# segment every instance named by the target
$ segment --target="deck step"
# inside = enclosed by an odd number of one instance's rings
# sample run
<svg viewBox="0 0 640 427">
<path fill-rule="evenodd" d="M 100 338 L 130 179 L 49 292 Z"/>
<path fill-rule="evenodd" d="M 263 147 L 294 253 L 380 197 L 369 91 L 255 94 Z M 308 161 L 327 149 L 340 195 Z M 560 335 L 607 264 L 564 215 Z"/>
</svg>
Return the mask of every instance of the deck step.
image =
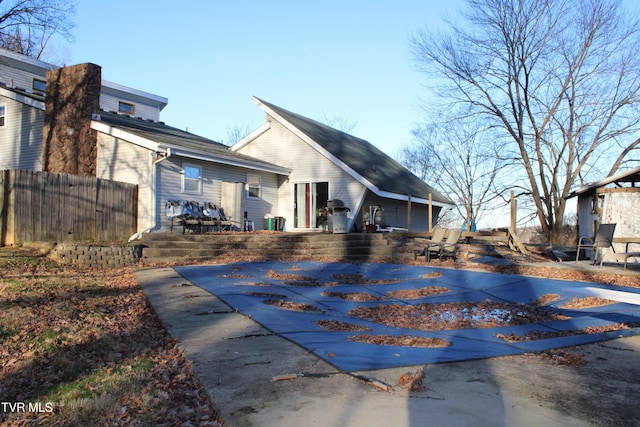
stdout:
<svg viewBox="0 0 640 427">
<path fill-rule="evenodd" d="M 321 259 L 351 262 L 373 262 L 413 260 L 413 249 L 393 243 L 398 239 L 398 234 L 391 238 L 388 233 L 363 233 L 337 234 L 321 233 L 262 232 L 258 233 L 218 233 L 198 234 L 148 233 L 142 236 L 143 252 L 143 261 L 146 265 L 209 262 L 219 262 L 243 260 L 308 260 Z"/>
</svg>

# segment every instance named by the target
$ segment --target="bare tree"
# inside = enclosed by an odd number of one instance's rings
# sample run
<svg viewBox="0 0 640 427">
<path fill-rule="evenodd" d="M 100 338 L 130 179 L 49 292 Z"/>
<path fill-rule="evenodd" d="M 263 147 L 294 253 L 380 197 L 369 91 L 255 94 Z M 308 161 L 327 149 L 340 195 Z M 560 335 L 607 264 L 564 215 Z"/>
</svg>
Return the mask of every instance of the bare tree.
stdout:
<svg viewBox="0 0 640 427">
<path fill-rule="evenodd" d="M 500 188 L 497 179 L 500 172 L 510 164 L 501 157 L 501 143 L 491 135 L 491 130 L 478 128 L 478 123 L 471 120 L 450 122 L 445 120 L 440 115 L 440 120 L 417 127 L 413 132 L 414 141 L 412 145 L 404 147 L 400 154 L 402 163 L 422 179 L 428 182 L 441 192 L 449 195 L 455 203 L 458 215 L 464 219 L 469 230 L 486 212 L 490 213 L 502 203 L 500 196 L 506 189 Z"/>
<path fill-rule="evenodd" d="M 440 93 L 449 105 L 465 105 L 510 140 L 510 155 L 519 160 L 522 177 L 511 177 L 512 182 L 524 182 L 542 229 L 552 245 L 562 228 L 567 196 L 573 186 L 591 169 L 604 167 L 603 162 L 613 156 L 612 149 L 632 146 L 639 128 L 640 60 L 636 52 L 640 40 L 638 19 L 622 9 L 618 0 L 468 0 L 461 24 L 451 23 L 450 31 L 440 34 L 423 30 L 412 38 L 412 46 L 419 69 L 435 76 L 443 82 Z"/>
<path fill-rule="evenodd" d="M 325 112 L 323 112 L 324 116 L 323 123 L 329 126 L 341 131 L 345 133 L 350 133 L 356 126 L 358 124 L 345 116 L 341 114 L 334 114 L 330 116 Z"/>
<path fill-rule="evenodd" d="M 243 138 L 251 133 L 255 129 L 249 124 L 242 126 L 236 123 L 233 127 L 228 127 L 226 130 L 226 139 L 218 141 L 228 146 L 232 146 Z"/>
<path fill-rule="evenodd" d="M 0 0 L 0 46 L 13 51 L 38 59 L 43 55 L 52 37 L 58 35 L 69 41 L 73 40 L 72 31 L 75 25 L 72 19 L 76 12 L 75 0 Z"/>
</svg>

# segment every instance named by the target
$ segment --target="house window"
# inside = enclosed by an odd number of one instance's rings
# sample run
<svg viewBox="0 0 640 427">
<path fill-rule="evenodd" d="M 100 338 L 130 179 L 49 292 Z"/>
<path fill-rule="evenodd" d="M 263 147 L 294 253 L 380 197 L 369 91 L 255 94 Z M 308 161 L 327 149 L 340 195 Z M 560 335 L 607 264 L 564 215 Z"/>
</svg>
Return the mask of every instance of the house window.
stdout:
<svg viewBox="0 0 640 427">
<path fill-rule="evenodd" d="M 124 102 L 120 101 L 118 105 L 118 112 L 127 114 L 132 115 L 135 113 L 135 108 L 134 104 Z"/>
<path fill-rule="evenodd" d="M 183 165 L 182 184 L 182 193 L 201 194 L 202 192 L 202 179 L 201 168 L 197 166 L 191 165 Z"/>
<path fill-rule="evenodd" d="M 0 104 L 0 128 L 4 128 L 6 125 L 6 105 L 4 104 Z"/>
<path fill-rule="evenodd" d="M 46 91 L 46 81 L 33 78 L 33 84 L 32 88 L 34 92 L 44 94 Z"/>
<path fill-rule="evenodd" d="M 251 197 L 260 198 L 261 196 L 261 177 L 258 175 L 247 174 L 247 197 Z"/>
</svg>

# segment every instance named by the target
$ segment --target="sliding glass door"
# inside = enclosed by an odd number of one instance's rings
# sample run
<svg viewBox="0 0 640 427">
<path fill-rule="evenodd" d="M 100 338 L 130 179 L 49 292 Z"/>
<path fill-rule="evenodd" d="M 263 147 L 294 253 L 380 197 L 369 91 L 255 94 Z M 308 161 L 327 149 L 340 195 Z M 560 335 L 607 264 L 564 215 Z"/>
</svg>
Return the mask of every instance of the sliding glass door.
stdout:
<svg viewBox="0 0 640 427">
<path fill-rule="evenodd" d="M 294 191 L 295 195 L 294 206 L 294 228 L 306 228 L 311 229 L 320 227 L 319 218 L 321 210 L 327 206 L 328 198 L 328 182 L 318 182 L 316 183 L 298 183 L 294 184 Z"/>
</svg>

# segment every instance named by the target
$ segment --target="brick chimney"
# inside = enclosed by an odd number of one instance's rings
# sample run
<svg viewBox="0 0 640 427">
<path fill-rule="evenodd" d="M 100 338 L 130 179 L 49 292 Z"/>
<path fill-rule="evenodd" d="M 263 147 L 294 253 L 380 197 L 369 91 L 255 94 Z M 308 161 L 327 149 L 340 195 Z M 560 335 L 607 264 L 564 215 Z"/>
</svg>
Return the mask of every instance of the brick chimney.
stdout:
<svg viewBox="0 0 640 427">
<path fill-rule="evenodd" d="M 97 150 L 97 132 L 91 129 L 92 114 L 98 114 L 100 109 L 101 75 L 101 67 L 90 63 L 86 63 L 47 71 L 46 75 L 47 83 L 46 87 L 45 112 L 43 135 L 43 170 L 54 173 L 66 173 L 87 176 L 96 176 Z"/>
</svg>

